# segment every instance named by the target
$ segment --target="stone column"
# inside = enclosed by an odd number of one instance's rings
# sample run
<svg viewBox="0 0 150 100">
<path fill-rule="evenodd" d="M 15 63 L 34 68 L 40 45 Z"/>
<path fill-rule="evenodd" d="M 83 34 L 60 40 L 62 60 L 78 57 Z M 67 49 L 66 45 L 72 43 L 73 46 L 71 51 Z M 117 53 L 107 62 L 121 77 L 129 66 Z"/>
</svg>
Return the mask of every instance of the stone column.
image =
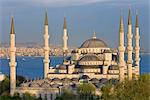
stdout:
<svg viewBox="0 0 150 100">
<path fill-rule="evenodd" d="M 140 40 L 139 42 L 140 38 L 139 31 L 138 19 L 138 15 L 136 15 L 136 26 L 135 39 L 135 62 L 136 66 L 135 66 L 137 70 L 137 73 L 135 74 L 139 75 L 140 73 L 140 42 L 139 44 Z"/>
<path fill-rule="evenodd" d="M 14 17 L 12 17 L 11 27 L 10 36 L 10 60 L 9 64 L 10 68 L 10 95 L 13 96 L 15 92 L 16 86 L 16 65 L 17 65 L 16 61 L 16 57 L 15 52 L 16 54 L 15 40 L 15 36 L 14 21 Z"/>
<path fill-rule="evenodd" d="M 64 27 L 63 40 L 63 51 L 65 55 L 66 55 L 66 54 L 68 50 L 68 37 L 67 28 L 66 21 L 66 17 L 64 17 Z"/>
<path fill-rule="evenodd" d="M 128 41 L 127 42 L 127 48 L 128 58 L 127 62 L 128 76 L 129 80 L 133 79 L 132 78 L 132 49 L 133 51 L 132 43 L 132 39 L 133 35 L 132 34 L 132 30 L 131 17 L 131 12 L 129 8 L 128 21 L 128 32 L 127 37 Z"/>
<path fill-rule="evenodd" d="M 49 55 L 49 40 L 48 27 L 48 16 L 46 11 L 45 19 L 44 32 L 44 61 L 43 59 L 44 65 L 44 78 L 47 78 L 47 75 L 49 71 L 49 62 L 50 64 Z"/>
<path fill-rule="evenodd" d="M 125 65 L 124 56 L 125 49 L 124 42 L 124 29 L 122 16 L 120 16 L 120 28 L 119 32 L 120 30 L 119 35 L 119 48 L 118 46 L 119 54 L 119 65 L 118 63 L 119 69 L 119 80 L 122 81 L 124 80 L 124 69 Z"/>
</svg>

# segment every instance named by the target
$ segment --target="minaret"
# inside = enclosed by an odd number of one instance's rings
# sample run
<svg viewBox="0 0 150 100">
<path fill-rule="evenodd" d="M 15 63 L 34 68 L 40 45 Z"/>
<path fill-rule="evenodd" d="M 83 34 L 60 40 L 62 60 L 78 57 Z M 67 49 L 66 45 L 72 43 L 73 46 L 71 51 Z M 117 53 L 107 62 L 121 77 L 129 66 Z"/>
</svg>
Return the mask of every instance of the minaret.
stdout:
<svg viewBox="0 0 150 100">
<path fill-rule="evenodd" d="M 44 65 L 44 78 L 47 78 L 47 75 L 49 71 L 49 62 L 50 64 L 49 55 L 49 50 L 50 52 L 49 45 L 49 40 L 48 27 L 48 16 L 46 11 L 45 15 L 45 19 L 44 30 L 44 49 L 43 47 L 44 51 L 44 61 L 43 59 Z"/>
<path fill-rule="evenodd" d="M 128 79 L 131 80 L 132 78 L 132 49 L 133 51 L 132 42 L 132 37 L 133 37 L 132 33 L 132 29 L 131 16 L 131 12 L 129 8 L 128 21 L 128 27 L 127 40 L 128 40 L 127 43 L 127 51 L 128 55 L 127 66 L 128 72 L 127 70 L 128 74 Z"/>
<path fill-rule="evenodd" d="M 68 50 L 68 39 L 67 28 L 66 21 L 66 17 L 64 17 L 64 25 L 63 29 L 64 27 L 63 40 L 63 52 L 66 56 L 66 54 Z"/>
<path fill-rule="evenodd" d="M 136 15 L 136 26 L 135 39 L 135 63 L 138 70 L 137 76 L 138 75 L 140 74 L 140 58 L 139 54 L 140 50 L 139 42 L 140 38 L 139 32 L 138 19 L 138 15 Z"/>
<path fill-rule="evenodd" d="M 124 56 L 125 49 L 124 42 L 124 29 L 122 16 L 120 16 L 120 23 L 119 36 L 119 48 L 118 46 L 119 54 L 119 80 L 122 81 L 124 80 L 124 69 L 125 65 Z"/>
<path fill-rule="evenodd" d="M 10 95 L 13 96 L 15 92 L 16 86 L 16 65 L 17 65 L 16 61 L 16 57 L 15 52 L 16 54 L 15 40 L 15 36 L 14 21 L 14 17 L 12 17 L 11 23 L 10 38 L 10 60 L 9 64 L 10 68 Z"/>
</svg>

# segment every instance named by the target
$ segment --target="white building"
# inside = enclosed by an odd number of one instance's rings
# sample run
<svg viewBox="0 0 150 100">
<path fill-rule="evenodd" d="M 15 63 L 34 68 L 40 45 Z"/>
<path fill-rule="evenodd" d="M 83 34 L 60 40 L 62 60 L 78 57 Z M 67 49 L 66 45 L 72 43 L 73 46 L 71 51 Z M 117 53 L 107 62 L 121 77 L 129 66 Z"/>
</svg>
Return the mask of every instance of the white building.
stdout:
<svg viewBox="0 0 150 100">
<path fill-rule="evenodd" d="M 125 61 L 124 57 L 125 53 L 124 35 L 124 28 L 122 15 L 120 18 L 119 39 L 119 44 L 118 49 L 114 48 L 110 48 L 106 42 L 96 37 L 96 33 L 94 31 L 93 37 L 89 39 L 82 43 L 82 45 L 78 48 L 72 51 L 71 55 L 70 57 L 66 57 L 68 50 L 68 36 L 66 24 L 66 19 L 65 17 L 64 26 L 63 47 L 65 56 L 64 61 L 62 65 L 58 65 L 54 67 L 49 66 L 50 59 L 49 58 L 49 45 L 48 41 L 49 37 L 48 30 L 48 17 L 46 12 L 44 31 L 44 79 L 39 79 L 22 83 L 21 86 L 16 88 L 16 86 L 14 85 L 16 81 L 15 76 L 16 70 L 12 70 L 10 73 L 12 76 L 11 80 L 10 78 L 11 84 L 11 90 L 13 95 L 16 92 L 20 94 L 21 95 L 26 92 L 28 92 L 37 96 L 37 97 L 41 96 L 43 99 L 46 98 L 49 100 L 54 100 L 56 96 L 57 95 L 61 93 L 63 88 L 75 90 L 80 83 L 85 82 L 90 82 L 94 84 L 97 88 L 99 88 L 109 80 L 119 80 L 123 82 L 124 78 L 132 79 L 133 76 L 136 77 L 138 76 L 140 72 L 139 67 L 140 69 L 140 64 L 139 49 L 140 51 L 139 40 L 140 36 L 139 35 L 138 16 L 136 16 L 136 21 L 135 42 L 135 62 L 131 56 L 132 56 L 132 33 L 131 29 L 132 29 L 130 14 L 131 12 L 129 10 L 128 27 L 128 46 L 127 50 L 128 56 L 128 61 Z M 15 59 L 15 51 L 14 49 L 15 47 L 14 42 L 15 44 L 15 40 L 11 32 L 11 44 L 10 50 L 11 48 L 10 67 L 11 69 L 15 69 L 16 64 Z M 15 33 L 14 31 L 13 34 Z"/>
</svg>

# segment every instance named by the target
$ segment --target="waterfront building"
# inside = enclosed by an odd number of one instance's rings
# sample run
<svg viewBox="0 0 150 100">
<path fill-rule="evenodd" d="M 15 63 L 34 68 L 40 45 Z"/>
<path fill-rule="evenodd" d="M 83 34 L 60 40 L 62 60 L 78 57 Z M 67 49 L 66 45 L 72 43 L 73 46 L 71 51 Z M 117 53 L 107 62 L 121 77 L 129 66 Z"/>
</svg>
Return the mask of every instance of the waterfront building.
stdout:
<svg viewBox="0 0 150 100">
<path fill-rule="evenodd" d="M 13 84 L 11 82 L 11 91 L 19 93 L 21 97 L 23 93 L 28 92 L 28 93 L 36 95 L 36 97 L 42 97 L 42 99 L 46 98 L 49 100 L 54 100 L 56 96 L 62 93 L 63 89 L 67 89 L 76 90 L 79 84 L 81 84 L 85 82 L 90 82 L 95 85 L 97 89 L 101 88 L 104 84 L 111 80 L 118 80 L 123 81 L 125 78 L 132 79 L 133 76 L 136 77 L 138 76 L 140 72 L 139 67 L 140 69 L 140 62 L 139 49 L 140 51 L 139 38 L 140 38 L 139 33 L 138 16 L 136 16 L 136 21 L 135 42 L 135 62 L 131 62 L 134 61 L 132 57 L 133 52 L 132 51 L 132 32 L 131 13 L 129 9 L 128 26 L 128 33 L 126 34 L 124 32 L 124 27 L 122 14 L 120 17 L 119 38 L 119 44 L 118 49 L 114 48 L 110 48 L 108 44 L 104 41 L 100 39 L 96 36 L 96 32 L 94 32 L 92 38 L 88 39 L 84 42 L 82 44 L 79 48 L 72 50 L 71 55 L 72 56 L 65 56 L 67 55 L 68 45 L 68 40 L 66 18 L 64 18 L 64 27 L 63 46 L 64 58 L 63 64 L 58 65 L 54 67 L 50 66 L 49 65 L 50 61 L 49 56 L 49 45 L 48 38 L 49 40 L 48 27 L 48 17 L 47 12 L 45 16 L 44 35 L 44 79 L 38 79 L 32 80 L 22 83 L 19 87 L 15 88 L 16 81 L 15 80 L 16 71 L 14 70 L 10 72 L 12 78 L 10 79 Z M 15 68 L 16 64 L 15 59 L 15 52 L 14 48 L 15 48 L 14 36 L 10 35 L 12 36 L 10 46 L 11 51 L 10 64 L 10 68 Z M 125 60 L 125 52 L 126 48 L 124 43 L 125 39 L 124 36 L 127 35 L 128 44 L 127 42 L 127 50 L 128 58 L 126 62 Z"/>
</svg>

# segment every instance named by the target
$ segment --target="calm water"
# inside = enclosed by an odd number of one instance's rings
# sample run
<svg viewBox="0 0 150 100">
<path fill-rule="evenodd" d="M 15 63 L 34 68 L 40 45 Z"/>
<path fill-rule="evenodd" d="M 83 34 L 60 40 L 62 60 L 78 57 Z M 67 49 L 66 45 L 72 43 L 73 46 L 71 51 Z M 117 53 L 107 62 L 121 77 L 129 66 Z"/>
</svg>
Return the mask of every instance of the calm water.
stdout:
<svg viewBox="0 0 150 100">
<path fill-rule="evenodd" d="M 17 57 L 17 75 L 21 75 L 27 77 L 25 78 L 29 78 L 42 77 L 43 75 L 43 58 L 41 57 Z M 144 55 L 141 55 L 141 74 L 146 73 L 150 73 L 150 55 L 146 54 L 142 54 Z M 9 74 L 9 62 L 8 64 L 9 60 L 6 58 L 1 58 L 0 61 L 0 71 L 5 74 Z M 64 57 L 51 57 L 51 66 L 54 66 L 58 64 L 62 64 L 63 58 Z"/>
</svg>

